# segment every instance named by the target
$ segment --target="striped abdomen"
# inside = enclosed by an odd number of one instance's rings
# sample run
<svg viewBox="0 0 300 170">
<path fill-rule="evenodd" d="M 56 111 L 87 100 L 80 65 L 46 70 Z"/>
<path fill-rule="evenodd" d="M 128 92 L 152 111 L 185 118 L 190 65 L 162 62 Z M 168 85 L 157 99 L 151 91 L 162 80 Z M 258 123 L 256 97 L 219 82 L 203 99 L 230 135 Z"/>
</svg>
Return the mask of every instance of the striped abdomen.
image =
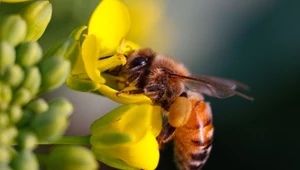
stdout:
<svg viewBox="0 0 300 170">
<path fill-rule="evenodd" d="M 176 129 L 174 140 L 174 149 L 175 159 L 177 166 L 180 170 L 200 170 L 207 160 L 210 154 L 213 135 L 213 130 L 211 109 L 209 104 L 198 98 L 188 98 L 192 103 L 192 112 L 188 121 L 185 125 Z"/>
</svg>

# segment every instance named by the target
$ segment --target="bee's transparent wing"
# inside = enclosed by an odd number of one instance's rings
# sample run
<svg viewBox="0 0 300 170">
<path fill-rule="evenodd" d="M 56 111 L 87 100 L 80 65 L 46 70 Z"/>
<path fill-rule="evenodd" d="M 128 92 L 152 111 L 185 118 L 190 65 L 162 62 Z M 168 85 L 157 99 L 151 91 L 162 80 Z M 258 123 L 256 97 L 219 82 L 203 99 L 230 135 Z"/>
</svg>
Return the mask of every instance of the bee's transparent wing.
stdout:
<svg viewBox="0 0 300 170">
<path fill-rule="evenodd" d="M 199 77 L 201 79 L 205 79 L 211 81 L 212 81 L 219 84 L 234 90 L 235 89 L 248 90 L 249 88 L 248 86 L 240 82 L 233 80 L 221 78 L 209 76 L 199 76 L 195 76 L 196 80 Z"/>
<path fill-rule="evenodd" d="M 222 98 L 226 98 L 230 97 L 234 95 L 237 95 L 244 98 L 249 100 L 253 100 L 253 98 L 235 90 L 236 89 L 247 89 L 249 88 L 245 85 L 236 81 L 227 79 L 219 78 L 208 76 L 195 76 L 191 77 L 183 76 L 175 74 L 169 74 L 173 77 L 184 79 L 185 83 L 185 86 L 191 90 L 194 91 L 208 95 L 213 97 Z"/>
</svg>

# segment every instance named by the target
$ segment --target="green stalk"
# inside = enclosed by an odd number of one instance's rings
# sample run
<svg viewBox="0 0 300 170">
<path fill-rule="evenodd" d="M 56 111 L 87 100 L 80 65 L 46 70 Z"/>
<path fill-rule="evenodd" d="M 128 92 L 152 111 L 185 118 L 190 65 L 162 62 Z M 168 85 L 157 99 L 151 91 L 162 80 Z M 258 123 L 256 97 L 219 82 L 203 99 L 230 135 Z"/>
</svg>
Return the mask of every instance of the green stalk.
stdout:
<svg viewBox="0 0 300 170">
<path fill-rule="evenodd" d="M 45 141 L 39 142 L 40 145 L 57 144 L 63 144 L 80 145 L 90 145 L 90 136 L 92 135 L 88 135 L 86 136 L 63 136 L 60 138 L 54 141 L 49 141 L 51 142 Z"/>
</svg>

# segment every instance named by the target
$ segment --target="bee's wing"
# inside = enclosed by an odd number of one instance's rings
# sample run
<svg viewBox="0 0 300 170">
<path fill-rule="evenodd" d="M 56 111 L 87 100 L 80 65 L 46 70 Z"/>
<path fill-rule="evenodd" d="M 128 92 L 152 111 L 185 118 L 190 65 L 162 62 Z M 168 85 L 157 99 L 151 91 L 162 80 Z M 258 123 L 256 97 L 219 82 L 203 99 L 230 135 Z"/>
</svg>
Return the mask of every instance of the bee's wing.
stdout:
<svg viewBox="0 0 300 170">
<path fill-rule="evenodd" d="M 211 81 L 212 81 L 219 84 L 234 90 L 235 89 L 248 90 L 249 88 L 248 86 L 240 82 L 233 80 L 221 78 L 209 76 L 193 76 L 197 79 L 199 77 L 201 79 L 205 79 Z"/>
<path fill-rule="evenodd" d="M 245 85 L 236 81 L 227 79 L 219 78 L 208 76 L 196 76 L 190 77 L 174 74 L 169 74 L 173 77 L 175 77 L 183 79 L 186 87 L 193 91 L 196 91 L 213 97 L 222 98 L 226 98 L 230 97 L 234 95 L 237 95 L 244 98 L 249 100 L 253 100 L 253 98 L 246 95 L 240 92 L 234 90 L 238 88 L 241 89 L 247 89 L 249 88 Z"/>
</svg>

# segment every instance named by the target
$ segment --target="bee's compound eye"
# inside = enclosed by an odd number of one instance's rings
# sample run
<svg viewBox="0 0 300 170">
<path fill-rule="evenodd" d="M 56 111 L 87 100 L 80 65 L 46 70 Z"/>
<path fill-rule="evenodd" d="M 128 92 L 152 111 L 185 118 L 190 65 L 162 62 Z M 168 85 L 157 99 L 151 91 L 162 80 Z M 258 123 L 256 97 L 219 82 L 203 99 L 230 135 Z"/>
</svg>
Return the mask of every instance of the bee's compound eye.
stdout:
<svg viewBox="0 0 300 170">
<path fill-rule="evenodd" d="M 147 63 L 147 59 L 145 57 L 141 56 L 134 58 L 130 64 L 130 66 L 134 68 L 135 67 L 141 67 L 146 65 Z"/>
</svg>

